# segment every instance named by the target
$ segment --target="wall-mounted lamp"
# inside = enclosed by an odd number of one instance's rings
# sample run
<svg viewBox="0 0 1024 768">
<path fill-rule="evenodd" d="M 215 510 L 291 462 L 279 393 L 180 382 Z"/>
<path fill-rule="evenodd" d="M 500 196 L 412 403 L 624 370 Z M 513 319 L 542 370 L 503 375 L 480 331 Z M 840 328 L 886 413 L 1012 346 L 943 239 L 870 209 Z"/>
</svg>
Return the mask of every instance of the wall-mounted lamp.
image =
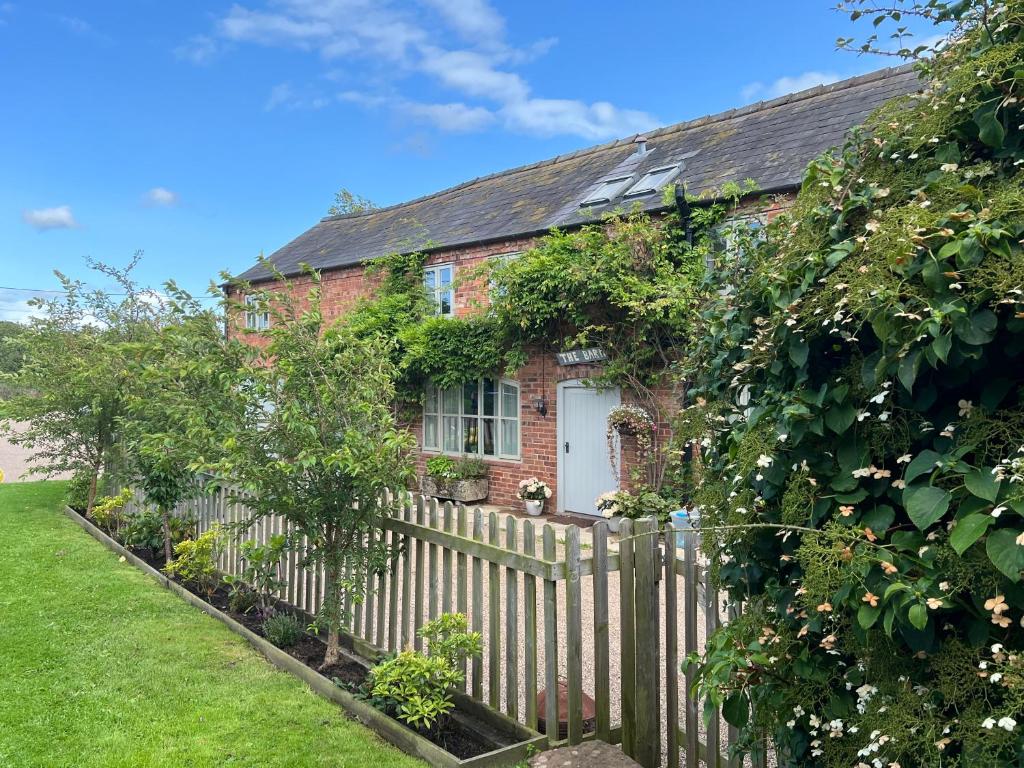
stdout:
<svg viewBox="0 0 1024 768">
<path fill-rule="evenodd" d="M 543 417 L 547 415 L 547 407 L 545 398 L 541 396 L 532 398 L 532 404 L 535 410 Z"/>
</svg>

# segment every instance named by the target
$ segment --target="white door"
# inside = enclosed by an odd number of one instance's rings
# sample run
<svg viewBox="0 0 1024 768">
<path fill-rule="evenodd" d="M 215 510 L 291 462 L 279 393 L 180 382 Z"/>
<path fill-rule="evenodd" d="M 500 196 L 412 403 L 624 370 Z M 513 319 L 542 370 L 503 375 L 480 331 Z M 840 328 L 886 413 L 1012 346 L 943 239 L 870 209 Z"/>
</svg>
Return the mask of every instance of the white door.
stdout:
<svg viewBox="0 0 1024 768">
<path fill-rule="evenodd" d="M 563 382 L 558 385 L 558 428 L 559 482 L 558 489 L 559 511 L 594 515 L 598 514 L 594 502 L 601 493 L 618 489 L 617 480 L 612 471 L 606 434 L 608 413 L 621 402 L 618 388 L 599 389 L 584 386 L 581 382 Z"/>
</svg>

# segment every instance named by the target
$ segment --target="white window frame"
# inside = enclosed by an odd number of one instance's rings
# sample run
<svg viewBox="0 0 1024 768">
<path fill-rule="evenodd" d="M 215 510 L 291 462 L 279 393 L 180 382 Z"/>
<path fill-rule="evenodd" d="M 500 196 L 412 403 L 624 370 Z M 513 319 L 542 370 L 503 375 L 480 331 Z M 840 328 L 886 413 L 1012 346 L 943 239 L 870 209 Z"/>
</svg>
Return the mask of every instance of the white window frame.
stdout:
<svg viewBox="0 0 1024 768">
<path fill-rule="evenodd" d="M 606 203 L 610 203 L 614 199 L 621 194 L 623 189 L 630 185 L 634 178 L 634 174 L 610 177 L 599 182 L 596 188 L 592 190 L 580 204 L 581 207 Z"/>
<path fill-rule="evenodd" d="M 647 172 L 632 186 L 624 193 L 623 197 L 631 197 L 654 193 L 661 189 L 678 176 L 681 167 L 677 164 L 658 167 Z M 658 182 L 654 183 L 655 178 L 659 178 Z"/>
<path fill-rule="evenodd" d="M 270 326 L 270 314 L 269 309 L 258 311 L 258 305 L 264 300 L 256 295 L 246 295 L 244 301 L 247 308 L 245 314 L 245 328 L 255 330 L 267 330 Z"/>
<path fill-rule="evenodd" d="M 455 264 L 450 262 L 424 266 L 424 288 L 432 300 L 435 316 L 453 317 L 455 313 Z M 451 270 L 451 279 L 447 287 L 442 287 L 440 283 L 441 271 L 446 268 Z M 449 312 L 442 312 L 442 296 L 445 292 L 450 294 Z M 428 274 L 434 274 L 434 284 L 432 288 L 427 286 L 426 280 Z"/>
<path fill-rule="evenodd" d="M 487 257 L 489 261 L 499 262 L 503 265 L 521 257 L 526 251 L 520 250 L 496 254 Z M 489 278 L 489 292 L 493 293 L 498 291 L 498 287 L 492 278 Z"/>
<path fill-rule="evenodd" d="M 483 378 L 476 380 L 479 407 L 477 414 L 465 413 L 462 386 L 457 388 L 458 410 L 450 412 L 444 408 L 444 390 L 430 383 L 426 386 L 434 391 L 434 410 L 430 410 L 429 391 L 424 398 L 421 449 L 426 452 L 458 456 L 471 456 L 487 460 L 508 460 L 517 461 L 521 459 L 522 434 L 521 405 L 521 387 L 518 381 L 495 377 L 495 412 L 493 416 L 483 414 Z M 478 439 L 476 451 L 452 450 L 444 448 L 444 427 L 446 418 L 456 420 L 460 444 L 462 448 L 463 419 L 477 419 L 477 434 L 480 435 L 480 422 L 484 419 L 493 419 L 495 426 L 495 454 L 483 454 L 483 442 Z M 516 453 L 503 452 L 505 424 L 513 420 L 516 425 Z M 516 392 L 514 414 L 505 413 L 503 389 L 507 386 L 514 387 Z M 430 417 L 434 419 L 436 441 L 432 444 L 427 443 L 427 421 Z"/>
</svg>

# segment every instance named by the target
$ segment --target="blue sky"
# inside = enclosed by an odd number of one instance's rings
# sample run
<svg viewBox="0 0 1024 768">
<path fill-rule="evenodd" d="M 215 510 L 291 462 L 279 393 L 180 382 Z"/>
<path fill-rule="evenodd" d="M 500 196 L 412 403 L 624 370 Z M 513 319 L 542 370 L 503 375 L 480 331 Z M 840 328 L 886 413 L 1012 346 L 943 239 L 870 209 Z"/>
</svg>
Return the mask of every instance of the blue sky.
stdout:
<svg viewBox="0 0 1024 768">
<path fill-rule="evenodd" d="M 94 280 L 83 263 L 86 256 L 121 265 L 138 249 L 146 252 L 138 277 L 154 285 L 170 277 L 199 292 L 222 270 L 239 272 L 318 221 L 341 186 L 385 205 L 416 197 L 479 176 L 600 142 L 891 65 L 894 60 L 835 51 L 837 36 L 868 36 L 869 23 L 852 24 L 825 0 L 610 3 L 461 0 L 247 0 L 216 2 L 0 0 L 0 89 L 6 106 L 0 126 L 0 287 L 54 288 L 53 269 Z M 26 293 L 0 289 L 0 317 L 23 318 Z"/>
</svg>

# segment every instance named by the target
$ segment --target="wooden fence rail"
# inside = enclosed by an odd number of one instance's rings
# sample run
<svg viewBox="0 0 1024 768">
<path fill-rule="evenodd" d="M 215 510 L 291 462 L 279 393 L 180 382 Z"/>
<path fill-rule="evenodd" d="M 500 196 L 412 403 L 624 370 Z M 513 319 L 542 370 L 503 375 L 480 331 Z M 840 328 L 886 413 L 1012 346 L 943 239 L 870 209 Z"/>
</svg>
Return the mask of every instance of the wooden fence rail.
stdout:
<svg viewBox="0 0 1024 768">
<path fill-rule="evenodd" d="M 707 580 L 694 531 L 662 531 L 653 519 L 623 520 L 616 537 L 602 520 L 584 531 L 576 526 L 553 526 L 463 507 L 404 492 L 398 496 L 397 514 L 382 519 L 370 536 L 391 546 L 394 554 L 382 572 L 366 574 L 359 595 L 346 595 L 346 631 L 356 643 L 387 651 L 422 646 L 416 630 L 442 612 L 462 612 L 483 639 L 484 653 L 468 663 L 464 688 L 475 698 L 535 729 L 542 722 L 551 745 L 596 738 L 618 745 L 644 767 L 692 768 L 767 764 L 764 751 L 750 757 L 726 757 L 737 733 L 716 719 L 704 724 L 702 703 L 690 695 L 693 673 L 680 671 L 685 655 L 701 650 L 706 637 L 740 608 L 726 604 Z M 279 532 L 294 542 L 282 564 L 285 582 L 276 595 L 282 601 L 315 616 L 324 597 L 323 567 L 304 567 L 305 545 L 284 518 L 272 516 L 256 520 L 242 536 L 229 537 L 218 564 L 225 573 L 241 575 L 241 540 L 264 542 Z M 244 494 L 232 494 L 223 489 L 182 504 L 175 514 L 194 516 L 199 534 L 215 525 L 237 525 L 249 518 Z M 559 713 L 559 685 L 566 687 L 567 711 Z M 592 697 L 593 717 L 585 719 L 584 697 Z M 550 692 L 542 709 L 538 703 L 538 690 Z M 128 511 L 142 506 L 138 493 Z M 559 714 L 566 720 L 560 732 Z"/>
</svg>

